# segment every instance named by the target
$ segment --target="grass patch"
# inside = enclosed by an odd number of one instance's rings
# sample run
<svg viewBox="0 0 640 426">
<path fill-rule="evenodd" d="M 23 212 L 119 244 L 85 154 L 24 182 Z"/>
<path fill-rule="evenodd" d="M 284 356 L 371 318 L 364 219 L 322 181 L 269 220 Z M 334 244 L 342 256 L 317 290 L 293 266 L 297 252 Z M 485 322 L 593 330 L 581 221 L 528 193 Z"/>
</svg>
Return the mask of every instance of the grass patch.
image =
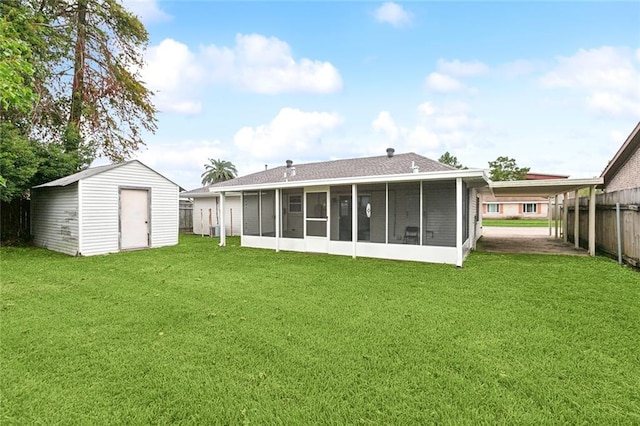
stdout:
<svg viewBox="0 0 640 426">
<path fill-rule="evenodd" d="M 216 247 L 216 240 L 183 235 L 179 246 L 78 259 L 36 248 L 1 248 L 0 420 L 1 424 L 62 423 L 305 424 L 546 423 L 632 424 L 640 422 L 640 275 L 603 258 L 473 253 L 462 270 L 449 266 L 241 248 L 235 238 L 227 248 Z"/>
<path fill-rule="evenodd" d="M 485 219 L 483 218 L 482 222 L 483 226 L 494 227 L 548 227 L 548 220 L 544 219 Z"/>
</svg>

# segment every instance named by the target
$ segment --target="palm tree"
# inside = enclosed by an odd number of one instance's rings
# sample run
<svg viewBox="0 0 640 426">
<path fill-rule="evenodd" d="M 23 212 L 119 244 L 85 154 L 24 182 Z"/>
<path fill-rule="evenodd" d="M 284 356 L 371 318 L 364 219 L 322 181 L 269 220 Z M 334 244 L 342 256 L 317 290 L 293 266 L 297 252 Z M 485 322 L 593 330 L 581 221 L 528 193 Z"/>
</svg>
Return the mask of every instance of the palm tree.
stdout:
<svg viewBox="0 0 640 426">
<path fill-rule="evenodd" d="M 210 164 L 204 164 L 205 172 L 201 176 L 203 185 L 208 185 L 232 179 L 238 176 L 237 170 L 234 164 L 229 161 L 219 159 L 215 160 L 210 158 L 209 160 Z"/>
</svg>

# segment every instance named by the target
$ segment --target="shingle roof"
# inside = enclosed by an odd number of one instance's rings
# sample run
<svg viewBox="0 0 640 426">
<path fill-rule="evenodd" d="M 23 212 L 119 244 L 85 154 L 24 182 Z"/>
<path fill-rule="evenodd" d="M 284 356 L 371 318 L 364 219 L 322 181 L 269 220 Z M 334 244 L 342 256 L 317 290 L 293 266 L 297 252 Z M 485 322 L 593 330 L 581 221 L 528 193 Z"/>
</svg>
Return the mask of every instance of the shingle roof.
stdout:
<svg viewBox="0 0 640 426">
<path fill-rule="evenodd" d="M 301 164 L 292 164 L 295 169 L 295 176 L 288 176 L 288 182 L 323 180 L 356 177 L 394 175 L 399 174 L 412 173 L 412 163 L 419 168 L 419 172 L 427 172 L 450 171 L 456 169 L 412 152 L 403 154 L 397 154 L 391 157 L 381 156 L 347 159 Z M 286 165 L 255 173 L 205 187 L 182 193 L 181 196 L 210 192 L 215 189 L 236 186 L 255 185 L 284 182 L 284 174 L 287 169 Z"/>
<path fill-rule="evenodd" d="M 142 163 L 138 160 L 131 160 L 125 162 L 93 167 L 71 175 L 49 182 L 35 186 L 32 188 L 53 187 L 57 187 L 66 186 L 84 179 L 133 162 L 137 162 L 171 182 L 175 184 L 175 183 Z M 183 188 L 176 184 L 181 190 Z"/>
<path fill-rule="evenodd" d="M 49 182 L 33 187 L 36 188 L 47 187 L 66 186 L 73 183 L 78 181 L 103 172 L 109 170 L 119 167 L 127 163 L 116 163 L 112 164 L 90 168 L 74 174 Z"/>
</svg>

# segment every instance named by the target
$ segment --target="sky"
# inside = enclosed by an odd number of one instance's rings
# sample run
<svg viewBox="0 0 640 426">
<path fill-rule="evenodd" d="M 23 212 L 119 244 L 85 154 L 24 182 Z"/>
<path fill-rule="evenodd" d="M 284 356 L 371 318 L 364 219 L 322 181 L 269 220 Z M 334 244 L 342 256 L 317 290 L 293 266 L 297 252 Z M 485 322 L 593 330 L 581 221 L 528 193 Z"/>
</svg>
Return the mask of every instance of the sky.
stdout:
<svg viewBox="0 0 640 426">
<path fill-rule="evenodd" d="M 568 175 L 573 178 L 598 177 L 640 119 L 640 2 L 485 2 L 433 1 L 429 2 L 299 1 L 240 1 L 124 0 L 126 5 L 146 26 L 150 39 L 140 77 L 155 94 L 153 100 L 159 111 L 157 133 L 145 135 L 146 146 L 133 156 L 188 190 L 199 187 L 204 166 L 211 158 L 232 161 L 241 176 L 285 164 L 289 158 L 294 164 L 386 154 L 386 147 L 395 147 L 396 153 L 413 152 L 436 160 L 448 151 L 466 167 L 487 169 L 498 156 L 514 157 L 519 167 L 530 167 L 533 172 Z"/>
</svg>

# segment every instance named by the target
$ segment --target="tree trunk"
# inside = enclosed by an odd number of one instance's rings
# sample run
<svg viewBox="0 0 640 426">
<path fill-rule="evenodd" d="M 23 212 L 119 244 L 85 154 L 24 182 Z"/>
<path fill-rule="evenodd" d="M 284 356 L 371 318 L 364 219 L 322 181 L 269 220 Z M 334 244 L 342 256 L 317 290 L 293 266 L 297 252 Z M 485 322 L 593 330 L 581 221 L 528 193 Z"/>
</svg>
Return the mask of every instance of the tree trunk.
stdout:
<svg viewBox="0 0 640 426">
<path fill-rule="evenodd" d="M 66 137 L 65 146 L 67 152 L 78 152 L 80 141 L 80 127 L 82 115 L 83 103 L 85 88 L 84 74 L 85 64 L 86 24 L 87 4 L 89 0 L 78 0 L 77 7 L 77 38 L 75 43 L 74 62 L 74 73 L 73 77 L 71 105 L 68 125 L 69 126 Z"/>
</svg>

